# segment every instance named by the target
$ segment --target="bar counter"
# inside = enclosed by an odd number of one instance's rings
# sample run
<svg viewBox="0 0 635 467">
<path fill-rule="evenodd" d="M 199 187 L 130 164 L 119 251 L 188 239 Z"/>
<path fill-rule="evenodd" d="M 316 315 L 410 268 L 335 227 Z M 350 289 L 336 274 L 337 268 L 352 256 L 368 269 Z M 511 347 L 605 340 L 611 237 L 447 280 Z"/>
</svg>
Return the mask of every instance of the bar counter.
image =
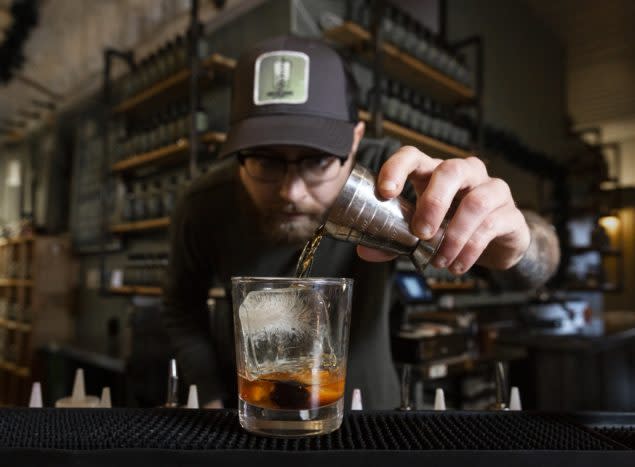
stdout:
<svg viewBox="0 0 635 467">
<path fill-rule="evenodd" d="M 455 411 L 437 412 L 359 411 L 346 413 L 342 428 L 331 434 L 315 438 L 277 439 L 251 435 L 240 428 L 236 411 L 227 410 L 149 409 L 1 409 L 0 414 L 0 457 L 3 465 L 140 465 L 252 465 L 307 466 L 319 465 L 342 466 L 430 465 L 441 466 L 560 466 L 635 465 L 635 414 L 598 413 L 578 414 L 516 412 L 471 412 Z"/>
</svg>

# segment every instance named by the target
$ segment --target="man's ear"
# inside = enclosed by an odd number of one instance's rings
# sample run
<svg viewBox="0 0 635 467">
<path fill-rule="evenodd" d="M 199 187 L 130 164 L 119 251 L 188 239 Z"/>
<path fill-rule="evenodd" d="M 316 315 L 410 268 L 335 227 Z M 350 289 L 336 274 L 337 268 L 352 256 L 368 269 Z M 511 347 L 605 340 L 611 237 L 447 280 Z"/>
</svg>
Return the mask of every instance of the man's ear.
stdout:
<svg viewBox="0 0 635 467">
<path fill-rule="evenodd" d="M 365 122 L 361 121 L 359 121 L 356 125 L 354 129 L 354 136 L 352 148 L 352 154 L 356 154 L 360 142 L 363 137 L 365 130 Z"/>
</svg>

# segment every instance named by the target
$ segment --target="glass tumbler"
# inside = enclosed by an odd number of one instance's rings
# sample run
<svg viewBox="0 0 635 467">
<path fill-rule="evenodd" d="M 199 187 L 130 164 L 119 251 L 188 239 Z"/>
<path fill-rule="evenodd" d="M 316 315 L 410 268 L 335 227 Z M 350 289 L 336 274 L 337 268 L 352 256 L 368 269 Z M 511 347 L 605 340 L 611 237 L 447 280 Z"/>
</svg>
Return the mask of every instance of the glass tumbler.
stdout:
<svg viewBox="0 0 635 467">
<path fill-rule="evenodd" d="M 242 427 L 251 432 L 269 436 L 288 437 L 321 435 L 339 429 L 342 419 L 353 283 L 353 279 L 331 278 L 301 278 L 233 277 L 232 286 L 239 400 L 239 419 Z"/>
</svg>

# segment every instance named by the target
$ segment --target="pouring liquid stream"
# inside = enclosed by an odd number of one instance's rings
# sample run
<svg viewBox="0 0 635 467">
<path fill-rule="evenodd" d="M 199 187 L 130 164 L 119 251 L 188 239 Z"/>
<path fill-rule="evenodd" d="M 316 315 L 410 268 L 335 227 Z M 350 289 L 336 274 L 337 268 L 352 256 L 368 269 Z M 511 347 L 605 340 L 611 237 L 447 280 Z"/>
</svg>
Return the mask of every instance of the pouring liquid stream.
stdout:
<svg viewBox="0 0 635 467">
<path fill-rule="evenodd" d="M 295 275 L 298 278 L 306 278 L 311 270 L 315 254 L 325 233 L 325 227 L 324 224 L 317 228 L 312 238 L 308 240 L 304 247 L 297 263 Z"/>
</svg>

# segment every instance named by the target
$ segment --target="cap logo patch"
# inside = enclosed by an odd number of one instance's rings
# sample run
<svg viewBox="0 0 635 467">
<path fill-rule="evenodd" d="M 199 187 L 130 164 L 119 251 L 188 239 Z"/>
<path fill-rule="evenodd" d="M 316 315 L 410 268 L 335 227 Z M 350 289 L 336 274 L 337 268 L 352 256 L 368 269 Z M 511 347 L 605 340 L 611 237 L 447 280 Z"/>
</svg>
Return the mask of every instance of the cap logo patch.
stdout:
<svg viewBox="0 0 635 467">
<path fill-rule="evenodd" d="M 294 51 L 274 51 L 261 54 L 255 62 L 254 85 L 254 105 L 279 104 L 302 104 L 308 101 L 309 64 L 309 57 L 305 53 Z"/>
</svg>

